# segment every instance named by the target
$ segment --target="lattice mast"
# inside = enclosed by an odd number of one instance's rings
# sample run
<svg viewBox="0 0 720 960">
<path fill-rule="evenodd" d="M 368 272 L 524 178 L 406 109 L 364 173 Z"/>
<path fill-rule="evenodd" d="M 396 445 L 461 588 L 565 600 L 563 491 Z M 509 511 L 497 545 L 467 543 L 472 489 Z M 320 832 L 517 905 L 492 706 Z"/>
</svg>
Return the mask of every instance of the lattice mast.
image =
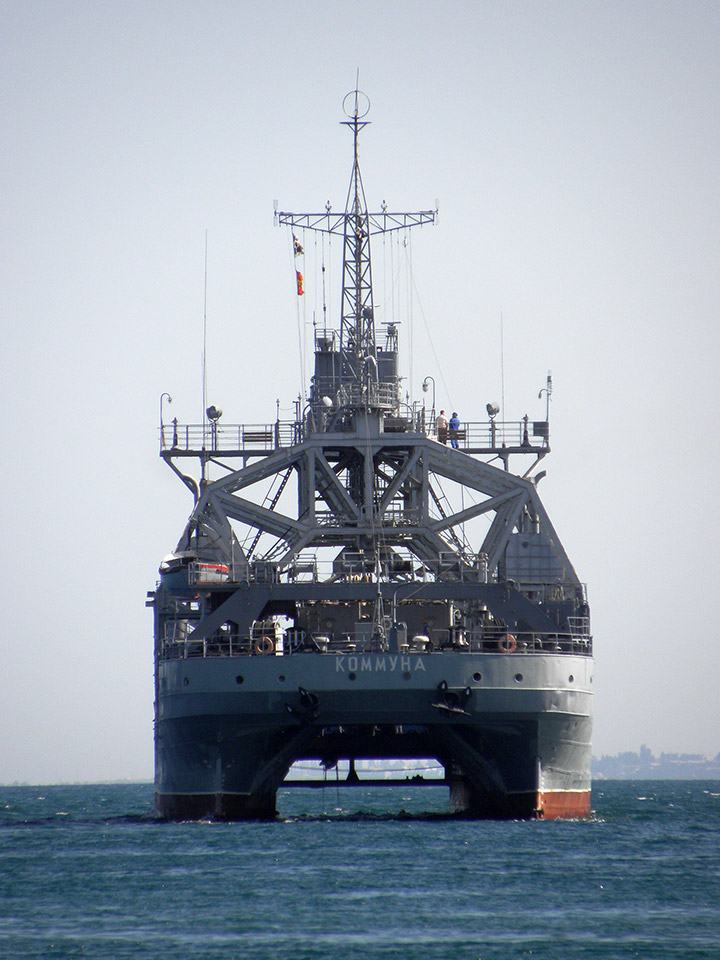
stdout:
<svg viewBox="0 0 720 960">
<path fill-rule="evenodd" d="M 431 210 L 414 213 L 389 213 L 384 202 L 380 214 L 368 211 L 359 162 L 359 134 L 369 123 L 365 118 L 369 110 L 369 99 L 357 88 L 344 98 L 343 108 L 348 119 L 341 123 L 351 129 L 353 136 L 353 166 L 344 213 L 336 215 L 328 202 L 325 212 L 313 214 L 276 213 L 276 223 L 289 226 L 294 230 L 308 230 L 343 237 L 343 260 L 339 368 L 335 385 L 340 387 L 347 403 L 362 397 L 364 406 L 379 396 L 377 391 L 363 389 L 369 381 L 378 382 L 377 346 L 375 336 L 370 237 L 435 221 L 436 211 Z"/>
<path fill-rule="evenodd" d="M 370 122 L 362 120 L 359 114 L 359 90 L 354 92 L 354 109 L 351 118 L 342 123 L 353 130 L 353 169 L 346 202 L 344 224 L 342 304 L 341 337 L 340 341 L 343 364 L 344 380 L 358 381 L 362 365 L 366 357 L 376 357 L 370 242 L 370 228 L 367 206 L 359 163 L 358 145 L 359 133 Z"/>
</svg>

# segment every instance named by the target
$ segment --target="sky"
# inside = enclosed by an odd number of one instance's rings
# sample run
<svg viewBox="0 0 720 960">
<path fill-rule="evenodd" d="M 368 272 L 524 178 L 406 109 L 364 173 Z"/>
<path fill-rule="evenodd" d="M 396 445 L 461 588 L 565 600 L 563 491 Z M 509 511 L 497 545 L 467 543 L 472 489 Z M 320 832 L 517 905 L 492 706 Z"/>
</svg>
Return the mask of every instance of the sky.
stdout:
<svg viewBox="0 0 720 960">
<path fill-rule="evenodd" d="M 504 398 L 508 419 L 541 418 L 545 402 L 536 398 L 552 369 L 551 452 L 539 492 L 582 580 L 588 584 L 596 652 L 594 755 L 639 749 L 716 755 L 720 750 L 720 638 L 717 625 L 720 363 L 720 4 L 716 2 L 543 2 L 438 0 L 333 2 L 0 0 L 0 102 L 2 418 L 4 530 L 0 695 L 0 783 L 151 779 L 153 705 L 152 612 L 143 605 L 192 508 L 191 495 L 157 456 L 160 395 L 172 395 L 165 415 L 196 423 L 202 412 L 203 318 L 209 401 L 223 407 L 228 422 L 263 423 L 290 416 L 300 385 L 297 303 L 286 231 L 273 225 L 273 201 L 284 211 L 342 210 L 351 169 L 350 135 L 340 124 L 342 99 L 357 81 L 372 103 L 359 154 L 369 206 L 409 211 L 439 207 L 438 223 L 412 235 L 413 316 L 401 329 L 408 391 L 418 400 L 423 377 L 435 377 L 439 404 L 481 421 L 487 401 Z"/>
</svg>

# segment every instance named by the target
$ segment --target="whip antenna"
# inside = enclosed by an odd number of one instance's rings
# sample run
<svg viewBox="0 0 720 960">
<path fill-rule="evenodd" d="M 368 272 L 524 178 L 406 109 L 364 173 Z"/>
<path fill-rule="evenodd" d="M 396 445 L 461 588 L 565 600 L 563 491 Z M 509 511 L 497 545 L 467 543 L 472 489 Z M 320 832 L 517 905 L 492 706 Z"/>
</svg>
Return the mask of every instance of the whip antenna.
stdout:
<svg viewBox="0 0 720 960">
<path fill-rule="evenodd" d="M 207 358 L 206 354 L 207 342 L 207 275 L 208 253 L 208 232 L 206 229 L 205 234 L 204 269 L 204 289 L 203 322 L 202 365 L 202 413 L 201 420 L 202 424 L 203 450 L 207 447 L 206 440 L 207 422 L 205 412 L 207 408 Z M 206 479 L 205 475 L 206 463 L 203 461 L 203 479 Z"/>
</svg>

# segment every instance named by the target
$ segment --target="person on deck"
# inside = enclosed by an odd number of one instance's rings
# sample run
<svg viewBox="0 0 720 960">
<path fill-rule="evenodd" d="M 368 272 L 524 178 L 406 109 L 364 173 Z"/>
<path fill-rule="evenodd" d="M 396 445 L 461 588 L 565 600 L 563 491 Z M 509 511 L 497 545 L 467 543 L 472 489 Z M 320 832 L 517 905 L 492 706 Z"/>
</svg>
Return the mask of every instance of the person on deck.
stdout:
<svg viewBox="0 0 720 960">
<path fill-rule="evenodd" d="M 458 448 L 458 432 L 460 424 L 459 418 L 457 412 L 453 412 L 449 424 L 449 433 L 451 441 L 451 446 L 456 449 Z"/>
<path fill-rule="evenodd" d="M 448 420 L 444 410 L 441 410 L 436 421 L 437 433 L 439 442 L 446 444 L 447 442 L 448 428 Z"/>
</svg>

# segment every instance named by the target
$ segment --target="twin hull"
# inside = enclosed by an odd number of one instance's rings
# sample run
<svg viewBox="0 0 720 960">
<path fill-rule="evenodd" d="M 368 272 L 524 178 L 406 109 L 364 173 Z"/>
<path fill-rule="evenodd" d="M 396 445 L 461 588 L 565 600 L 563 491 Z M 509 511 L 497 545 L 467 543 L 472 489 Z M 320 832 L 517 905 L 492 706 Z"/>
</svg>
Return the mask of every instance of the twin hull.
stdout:
<svg viewBox="0 0 720 960">
<path fill-rule="evenodd" d="M 269 656 L 174 659 L 157 664 L 156 803 L 162 815 L 173 819 L 211 817 L 233 819 L 274 816 L 276 792 L 293 762 L 313 759 L 331 766 L 339 759 L 435 758 L 445 767 L 452 810 L 493 817 L 581 817 L 590 813 L 590 762 L 592 718 L 592 659 L 573 655 L 441 651 L 424 653 L 308 654 Z"/>
</svg>

